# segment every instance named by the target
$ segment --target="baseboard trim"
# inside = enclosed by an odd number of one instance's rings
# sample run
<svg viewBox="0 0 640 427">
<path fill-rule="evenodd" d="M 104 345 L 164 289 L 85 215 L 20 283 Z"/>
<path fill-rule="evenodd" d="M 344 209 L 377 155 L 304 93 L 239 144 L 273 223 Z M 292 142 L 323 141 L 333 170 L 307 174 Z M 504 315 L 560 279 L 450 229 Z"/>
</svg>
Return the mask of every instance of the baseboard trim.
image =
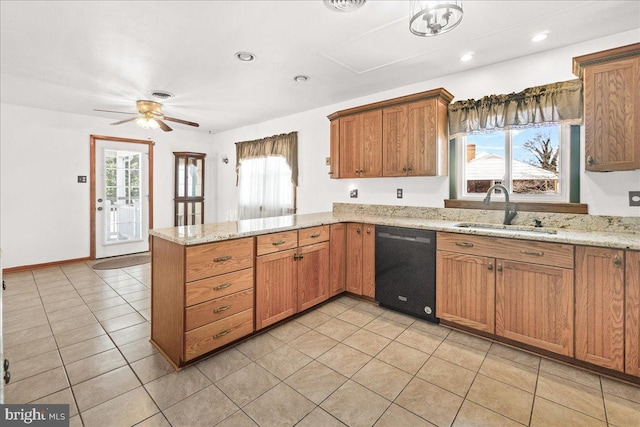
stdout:
<svg viewBox="0 0 640 427">
<path fill-rule="evenodd" d="M 84 257 L 82 258 L 70 259 L 38 264 L 29 265 L 13 267 L 7 268 L 2 270 L 3 275 L 6 274 L 21 272 L 31 270 L 41 269 L 46 268 L 63 265 L 86 261 L 90 261 L 92 259 L 89 257 Z"/>
</svg>

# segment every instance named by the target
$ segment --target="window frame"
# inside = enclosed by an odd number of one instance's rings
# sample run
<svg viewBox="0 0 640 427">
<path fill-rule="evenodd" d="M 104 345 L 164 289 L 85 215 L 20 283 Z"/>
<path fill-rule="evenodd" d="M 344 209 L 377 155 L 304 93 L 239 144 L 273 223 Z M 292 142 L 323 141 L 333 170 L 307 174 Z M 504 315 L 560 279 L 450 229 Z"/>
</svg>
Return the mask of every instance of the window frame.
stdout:
<svg viewBox="0 0 640 427">
<path fill-rule="evenodd" d="M 515 202 L 550 203 L 570 203 L 572 196 L 572 187 L 574 183 L 572 177 L 572 152 L 575 144 L 572 143 L 572 125 L 547 124 L 559 127 L 560 171 L 560 193 L 556 195 L 529 194 L 513 193 L 512 184 L 512 142 L 513 138 L 512 130 L 502 129 L 496 129 L 495 132 L 505 132 L 505 176 L 503 183 L 509 190 L 510 201 Z M 482 201 L 487 193 L 468 193 L 465 171 L 466 165 L 466 136 L 454 138 L 455 154 L 455 169 L 452 175 L 455 179 L 455 186 L 451 186 L 452 193 L 450 198 L 462 201 Z M 504 201 L 504 194 L 494 193 L 491 200 Z M 542 126 L 530 126 L 529 129 Z"/>
</svg>

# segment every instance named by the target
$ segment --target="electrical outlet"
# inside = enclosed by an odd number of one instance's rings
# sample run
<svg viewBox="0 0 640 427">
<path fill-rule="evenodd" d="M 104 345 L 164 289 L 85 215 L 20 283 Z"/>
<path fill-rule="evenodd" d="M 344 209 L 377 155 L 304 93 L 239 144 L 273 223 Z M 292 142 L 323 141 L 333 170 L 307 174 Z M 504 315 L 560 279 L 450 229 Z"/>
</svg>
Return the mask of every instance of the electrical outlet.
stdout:
<svg viewBox="0 0 640 427">
<path fill-rule="evenodd" d="M 629 206 L 640 206 L 640 191 L 629 191 Z"/>
<path fill-rule="evenodd" d="M 402 199 L 403 197 L 403 189 L 397 189 L 397 197 L 398 199 Z"/>
<path fill-rule="evenodd" d="M 330 157 L 326 157 L 325 162 L 326 165 L 329 166 L 331 165 L 331 159 Z"/>
<path fill-rule="evenodd" d="M 87 177 L 85 176 L 77 176 L 77 182 L 80 183 L 87 183 Z"/>
<path fill-rule="evenodd" d="M 357 198 L 358 196 L 358 190 L 356 189 L 350 191 L 350 198 Z"/>
</svg>

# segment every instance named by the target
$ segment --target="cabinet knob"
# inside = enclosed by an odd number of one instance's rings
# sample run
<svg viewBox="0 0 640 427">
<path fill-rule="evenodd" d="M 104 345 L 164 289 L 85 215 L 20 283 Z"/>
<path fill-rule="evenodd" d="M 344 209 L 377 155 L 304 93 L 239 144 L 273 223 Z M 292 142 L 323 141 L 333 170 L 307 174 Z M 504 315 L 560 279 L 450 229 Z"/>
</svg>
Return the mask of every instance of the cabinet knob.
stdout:
<svg viewBox="0 0 640 427">
<path fill-rule="evenodd" d="M 367 234 L 371 235 L 369 234 L 371 234 L 371 229 L 369 228 L 367 228 Z"/>
<path fill-rule="evenodd" d="M 594 164 L 595 162 L 592 156 L 590 154 L 588 157 L 587 155 L 587 160 L 586 160 L 588 165 L 590 166 Z"/>
<path fill-rule="evenodd" d="M 503 268 L 501 264 L 498 264 L 497 269 L 498 272 L 502 272 L 503 270 Z"/>
<path fill-rule="evenodd" d="M 407 172 L 407 168 L 405 167 L 402 168 L 403 173 L 406 173 Z"/>
<path fill-rule="evenodd" d="M 9 360 L 8 359 L 4 359 L 4 363 L 3 365 L 4 371 L 8 371 L 10 366 Z"/>
<path fill-rule="evenodd" d="M 11 375 L 9 371 L 6 371 L 4 375 L 4 378 L 5 384 L 9 384 L 11 379 Z"/>
<path fill-rule="evenodd" d="M 409 166 L 408 169 L 407 168 L 409 174 L 412 174 L 413 173 L 413 169 L 412 166 Z"/>
<path fill-rule="evenodd" d="M 359 226 L 356 231 L 359 235 L 361 233 L 361 229 Z"/>
<path fill-rule="evenodd" d="M 489 264 L 488 267 L 488 271 L 493 271 L 493 264 Z"/>
<path fill-rule="evenodd" d="M 620 257 L 617 254 L 614 258 L 614 264 L 616 267 L 620 267 L 622 265 L 622 261 Z"/>
</svg>

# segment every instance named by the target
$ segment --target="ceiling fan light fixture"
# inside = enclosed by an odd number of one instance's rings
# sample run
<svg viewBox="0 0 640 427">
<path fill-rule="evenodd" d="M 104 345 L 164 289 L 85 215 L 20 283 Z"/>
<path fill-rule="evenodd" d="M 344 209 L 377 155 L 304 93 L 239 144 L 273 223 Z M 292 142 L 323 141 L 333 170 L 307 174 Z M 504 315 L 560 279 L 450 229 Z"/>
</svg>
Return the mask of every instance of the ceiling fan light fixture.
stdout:
<svg viewBox="0 0 640 427">
<path fill-rule="evenodd" d="M 412 0 L 410 3 L 410 31 L 416 35 L 426 37 L 434 36 L 448 32 L 460 24 L 463 16 L 462 1 L 436 1 Z"/>
<path fill-rule="evenodd" d="M 325 5 L 327 5 L 331 10 L 341 12 L 350 12 L 358 9 L 363 6 L 366 2 L 366 0 L 324 0 Z"/>
<path fill-rule="evenodd" d="M 147 117 L 146 115 L 140 117 L 136 119 L 136 124 L 140 127 L 144 129 L 158 129 L 160 126 L 158 122 L 151 117 Z"/>
</svg>

